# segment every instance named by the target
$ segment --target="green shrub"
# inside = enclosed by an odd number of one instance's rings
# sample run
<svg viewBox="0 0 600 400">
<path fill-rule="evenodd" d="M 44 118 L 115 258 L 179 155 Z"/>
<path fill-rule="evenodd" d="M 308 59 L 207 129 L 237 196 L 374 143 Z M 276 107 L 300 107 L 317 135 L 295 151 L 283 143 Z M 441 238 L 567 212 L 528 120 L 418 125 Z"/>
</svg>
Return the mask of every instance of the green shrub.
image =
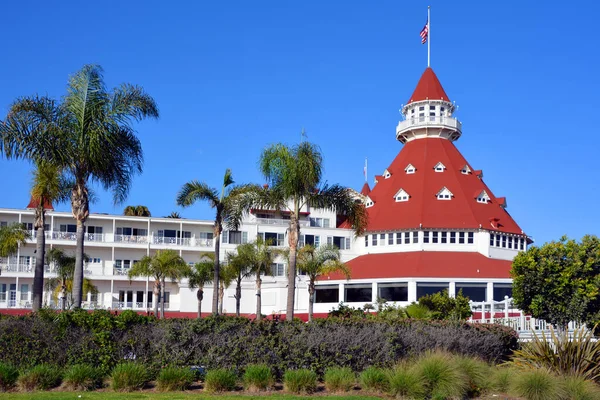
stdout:
<svg viewBox="0 0 600 400">
<path fill-rule="evenodd" d="M 388 372 L 389 384 L 389 392 L 390 394 L 399 398 L 422 399 L 425 395 L 425 391 L 424 380 L 415 369 L 410 369 L 405 365 L 401 365 Z"/>
<path fill-rule="evenodd" d="M 476 397 L 480 395 L 485 391 L 491 387 L 491 369 L 488 364 L 476 358 L 464 356 L 454 356 L 455 362 L 457 366 L 468 379 L 468 384 L 467 395 L 470 397 Z"/>
<path fill-rule="evenodd" d="M 246 390 L 253 391 L 266 390 L 272 387 L 274 383 L 274 378 L 270 367 L 266 365 L 262 364 L 256 364 L 254 365 L 248 365 L 245 370 L 243 378 L 244 382 L 244 386 Z"/>
<path fill-rule="evenodd" d="M 490 383 L 491 389 L 504 394 L 508 393 L 513 380 L 515 375 L 515 370 L 506 366 L 498 366 L 492 370 Z"/>
<path fill-rule="evenodd" d="M 24 390 L 46 390 L 54 388 L 60 385 L 61 381 L 61 370 L 53 366 L 45 364 L 41 364 L 30 369 L 19 376 L 18 381 L 20 387 Z"/>
<path fill-rule="evenodd" d="M 175 367 L 169 366 L 162 369 L 161 370 L 157 378 L 157 387 L 159 391 L 180 391 L 188 389 L 195 380 L 195 373 L 190 368 L 182 367 Z"/>
<path fill-rule="evenodd" d="M 375 367 L 367 367 L 360 375 L 359 379 L 361 387 L 364 390 L 374 392 L 386 392 L 389 388 L 389 381 L 388 377 L 386 373 L 383 369 Z"/>
<path fill-rule="evenodd" d="M 92 390 L 103 387 L 103 375 L 101 371 L 93 366 L 82 364 L 78 364 L 70 367 L 65 371 L 64 378 L 64 383 L 66 387 L 72 390 Z"/>
<path fill-rule="evenodd" d="M 431 312 L 431 318 L 440 320 L 444 319 L 453 320 L 464 320 L 471 316 L 472 313 L 469 302 L 469 298 L 464 296 L 461 289 L 455 296 L 450 297 L 446 288 L 443 291 L 428 295 L 424 295 L 418 299 L 418 304 L 427 307 Z"/>
<path fill-rule="evenodd" d="M 356 381 L 356 376 L 350 368 L 346 367 L 336 367 L 325 370 L 324 378 L 325 386 L 329 391 L 334 392 L 346 392 L 351 390 L 354 388 Z"/>
<path fill-rule="evenodd" d="M 454 358 L 448 354 L 440 352 L 435 352 L 426 354 L 419 359 L 414 367 L 417 373 L 424 381 L 427 395 L 434 399 L 459 398 L 465 396 L 469 388 L 469 379 L 463 372 L 456 363 Z"/>
<path fill-rule="evenodd" d="M 564 388 L 568 399 L 573 400 L 600 400 L 600 389 L 597 385 L 590 381 L 587 381 L 582 378 L 578 377 L 566 377 L 564 380 Z"/>
<path fill-rule="evenodd" d="M 205 377 L 205 381 L 204 386 L 207 391 L 212 392 L 233 391 L 236 387 L 237 378 L 236 374 L 232 371 L 228 369 L 215 369 L 213 370 L 208 370 Z"/>
<path fill-rule="evenodd" d="M 519 371 L 514 376 L 511 387 L 512 394 L 522 397 L 527 400 L 558 400 L 565 397 L 565 390 L 563 389 L 561 380 L 547 370 L 543 369 L 536 369 L 534 370 L 527 370 Z"/>
<path fill-rule="evenodd" d="M 284 375 L 284 386 L 287 391 L 294 393 L 304 393 L 308 394 L 312 393 L 316 390 L 317 384 L 317 375 L 314 371 L 306 369 L 300 369 L 296 370 L 287 370 Z"/>
<path fill-rule="evenodd" d="M 19 373 L 17 369 L 11 365 L 3 363 L 0 363 L 0 391 L 5 391 L 9 390 L 14 387 L 18 379 Z"/>
<path fill-rule="evenodd" d="M 149 380 L 149 375 L 144 365 L 131 362 L 125 362 L 117 365 L 113 370 L 111 376 L 112 380 L 111 385 L 112 389 L 116 391 L 125 391 L 123 392 L 138 390 L 142 390 Z"/>
</svg>

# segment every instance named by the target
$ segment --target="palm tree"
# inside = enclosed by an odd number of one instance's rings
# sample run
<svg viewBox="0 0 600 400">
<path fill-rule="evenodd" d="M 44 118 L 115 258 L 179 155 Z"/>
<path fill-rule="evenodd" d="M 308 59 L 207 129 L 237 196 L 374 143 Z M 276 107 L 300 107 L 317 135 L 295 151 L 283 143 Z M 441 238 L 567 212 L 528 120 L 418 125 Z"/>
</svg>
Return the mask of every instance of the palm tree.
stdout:
<svg viewBox="0 0 600 400">
<path fill-rule="evenodd" d="M 52 263 L 57 276 L 55 278 L 51 278 L 46 282 L 45 287 L 47 292 L 53 292 L 53 297 L 56 302 L 61 301 L 61 308 L 63 311 L 73 303 L 73 296 L 71 292 L 72 289 L 76 258 L 65 253 L 62 249 L 56 248 L 52 248 L 48 253 L 47 258 L 48 264 Z M 89 279 L 85 278 L 83 284 L 83 293 L 98 293 L 97 287 L 93 285 Z M 85 254 L 84 256 L 86 263 L 89 258 Z"/>
<path fill-rule="evenodd" d="M 22 225 L 18 223 L 0 227 L 0 258 L 8 257 L 16 253 L 21 245 L 24 245 L 31 236 L 29 232 L 23 229 Z"/>
<path fill-rule="evenodd" d="M 228 260 L 228 264 L 233 271 L 234 279 L 236 284 L 236 288 L 234 297 L 236 300 L 236 316 L 240 317 L 241 299 L 242 292 L 241 285 L 243 280 L 251 275 L 250 267 L 240 252 L 240 248 L 244 254 L 243 248 L 252 245 L 249 243 L 239 245 L 236 249 L 237 253 L 227 253 Z"/>
<path fill-rule="evenodd" d="M 159 114 L 155 101 L 140 87 L 125 83 L 110 91 L 105 88 L 102 67 L 95 65 L 86 65 L 79 71 L 70 77 L 66 94 L 60 102 L 46 97 L 31 96 L 18 99 L 11 105 L 7 118 L 0 125 L 0 151 L 10 158 L 23 158 L 48 161 L 69 175 L 73 182 L 71 189 L 71 209 L 77 224 L 76 263 L 73 286 L 74 308 L 80 308 L 83 290 L 84 236 L 84 225 L 89 215 L 89 183 L 99 183 L 105 190 L 112 190 L 115 204 L 122 203 L 125 199 L 134 175 L 142 171 L 143 156 L 140 142 L 135 133 L 132 123 L 148 118 L 157 118 Z"/>
<path fill-rule="evenodd" d="M 231 170 L 227 169 L 224 174 L 222 187 L 220 193 L 214 188 L 212 188 L 205 183 L 194 180 L 183 185 L 177 196 L 177 205 L 187 207 L 200 200 L 209 202 L 210 206 L 216 210 L 216 214 L 213 229 L 214 242 L 215 246 L 214 255 L 214 271 L 213 288 L 212 311 L 215 315 L 219 313 L 219 296 L 220 258 L 220 236 L 223 230 L 224 223 L 231 229 L 236 229 L 241 222 L 242 214 L 235 209 L 237 203 L 235 200 L 238 195 L 246 190 L 247 186 L 232 186 L 234 183 L 232 176 Z"/>
<path fill-rule="evenodd" d="M 223 302 L 225 290 L 230 286 L 232 282 L 236 277 L 234 268 L 230 265 L 226 264 L 221 266 L 221 270 L 219 286 L 219 309 L 218 313 L 222 315 L 223 311 L 224 301 Z"/>
<path fill-rule="evenodd" d="M 254 275 L 256 284 L 256 316 L 257 320 L 262 320 L 262 304 L 261 297 L 262 275 L 271 275 L 272 271 L 271 267 L 278 252 L 272 248 L 270 241 L 264 241 L 260 239 L 251 243 L 240 245 L 237 249 L 237 258 L 236 263 L 246 265 L 249 271 L 248 275 Z"/>
<path fill-rule="evenodd" d="M 180 219 L 182 218 L 180 214 L 177 212 L 171 212 L 170 214 L 165 217 L 166 218 Z"/>
<path fill-rule="evenodd" d="M 197 317 L 201 319 L 202 307 L 201 309 L 204 291 L 204 286 L 211 283 L 213 278 L 213 272 L 214 264 L 210 256 L 209 259 L 206 259 L 195 264 L 191 268 L 187 276 L 189 280 L 188 285 L 190 289 L 197 288 L 198 312 Z"/>
<path fill-rule="evenodd" d="M 150 211 L 149 210 L 146 206 L 141 205 L 135 206 L 130 205 L 126 207 L 125 208 L 123 214 L 123 215 L 128 216 L 150 217 L 151 215 Z"/>
<path fill-rule="evenodd" d="M 33 302 L 32 307 L 33 311 L 37 311 L 42 307 L 44 279 L 45 245 L 45 229 L 46 207 L 49 204 L 68 200 L 68 195 L 67 184 L 56 166 L 44 161 L 38 160 L 36 163 L 36 168 L 33 173 L 33 179 L 31 193 L 32 199 L 35 206 L 34 227 L 36 231 L 36 262 L 33 283 Z"/>
<path fill-rule="evenodd" d="M 339 215 L 345 216 L 357 235 L 361 235 L 367 227 L 367 213 L 362 203 L 356 202 L 354 197 L 348 189 L 336 184 L 328 185 L 322 182 L 322 169 L 323 161 L 321 151 L 317 146 L 303 140 L 300 144 L 291 147 L 281 144 L 275 144 L 264 150 L 260 157 L 259 164 L 261 172 L 270 185 L 246 193 L 240 200 L 238 207 L 247 212 L 252 208 L 265 208 L 281 211 L 288 211 L 290 215 L 288 230 L 289 258 L 287 275 L 288 279 L 288 288 L 286 312 L 286 319 L 290 322 L 293 318 L 296 270 L 298 245 L 300 233 L 300 211 L 306 206 L 334 211 Z"/>
<path fill-rule="evenodd" d="M 313 318 L 313 307 L 315 298 L 315 282 L 321 276 L 330 274 L 336 272 L 341 272 L 348 280 L 350 277 L 350 272 L 347 266 L 340 261 L 340 251 L 335 245 L 324 245 L 316 248 L 311 245 L 306 245 L 299 250 L 298 255 L 298 269 L 309 277 L 308 287 L 309 297 L 308 317 L 309 323 Z"/>
<path fill-rule="evenodd" d="M 165 281 L 167 277 L 174 282 L 188 275 L 189 273 L 189 267 L 185 261 L 180 257 L 176 251 L 172 250 L 159 250 L 152 256 L 145 256 L 138 262 L 134 264 L 128 272 L 128 276 L 130 280 L 135 277 L 141 276 L 154 278 L 154 295 L 156 299 L 154 312 L 158 317 L 158 310 L 159 301 L 161 306 L 160 311 L 160 318 L 164 318 L 164 296 L 161 295 L 165 288 Z"/>
</svg>

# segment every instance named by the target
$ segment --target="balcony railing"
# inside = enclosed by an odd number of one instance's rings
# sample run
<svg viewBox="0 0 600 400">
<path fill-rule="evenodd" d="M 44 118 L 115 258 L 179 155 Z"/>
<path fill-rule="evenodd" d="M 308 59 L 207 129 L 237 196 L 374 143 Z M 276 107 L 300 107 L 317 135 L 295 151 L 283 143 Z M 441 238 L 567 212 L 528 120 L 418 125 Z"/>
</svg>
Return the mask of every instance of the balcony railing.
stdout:
<svg viewBox="0 0 600 400">
<path fill-rule="evenodd" d="M 267 225 L 288 226 L 290 222 L 290 220 L 288 219 L 276 218 L 256 218 L 256 222 L 260 224 Z M 310 225 L 309 221 L 304 221 L 302 220 L 298 222 L 301 227 L 306 227 L 310 226 Z"/>
<path fill-rule="evenodd" d="M 77 234 L 73 232 L 65 232 L 53 231 L 51 237 L 55 240 L 59 240 L 76 241 Z M 104 242 L 105 238 L 104 234 L 100 233 L 85 233 L 85 241 L 92 242 Z"/>
<path fill-rule="evenodd" d="M 403 121 L 400 121 L 397 127 L 397 132 L 400 132 L 406 129 L 413 127 L 430 126 L 434 127 L 441 126 L 445 126 L 461 131 L 462 129 L 462 123 L 456 119 L 451 117 L 443 116 L 417 116 L 415 117 L 411 117 Z"/>
<path fill-rule="evenodd" d="M 150 302 L 147 303 L 143 302 L 136 302 L 126 301 L 128 302 L 113 301 L 112 304 L 112 308 L 115 309 L 152 309 L 154 305 Z M 169 303 L 165 303 L 165 310 L 169 309 L 170 305 Z"/>
<path fill-rule="evenodd" d="M 132 235 L 114 235 L 114 240 L 115 242 L 126 243 L 140 243 L 144 244 L 148 243 L 148 236 Z"/>
<path fill-rule="evenodd" d="M 122 276 L 127 275 L 130 269 L 131 268 L 122 268 L 114 267 L 113 270 L 113 275 L 118 275 Z"/>
<path fill-rule="evenodd" d="M 212 247 L 213 243 L 213 239 L 189 238 L 184 238 L 166 237 L 154 236 L 153 239 L 153 244 L 158 244 L 170 246 L 170 245 L 177 246 L 205 247 Z"/>
</svg>

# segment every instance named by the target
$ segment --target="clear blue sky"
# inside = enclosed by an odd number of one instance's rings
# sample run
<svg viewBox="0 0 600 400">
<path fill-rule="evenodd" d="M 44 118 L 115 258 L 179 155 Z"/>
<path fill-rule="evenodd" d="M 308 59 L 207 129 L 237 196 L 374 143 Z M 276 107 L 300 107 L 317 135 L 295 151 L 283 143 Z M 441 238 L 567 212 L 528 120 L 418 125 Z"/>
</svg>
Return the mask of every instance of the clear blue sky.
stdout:
<svg viewBox="0 0 600 400">
<path fill-rule="evenodd" d="M 146 204 L 155 217 L 178 211 L 185 217 L 211 219 L 214 213 L 202 205 L 183 210 L 175 205 L 175 194 L 184 182 L 197 178 L 217 187 L 225 169 L 231 167 L 237 182 L 261 182 L 256 163 L 262 148 L 274 142 L 296 143 L 303 127 L 324 152 L 326 180 L 361 189 L 364 158 L 369 157 L 369 178 L 384 171 L 401 148 L 394 135 L 401 105 L 408 99 L 426 65 L 426 47 L 420 44 L 419 33 L 426 20 L 427 1 L 242 1 L 191 2 L 141 1 L 97 2 L 59 1 L 6 2 L 2 5 L 0 81 L 0 119 L 5 117 L 8 106 L 16 97 L 38 93 L 61 97 L 69 75 L 88 62 L 103 65 L 109 88 L 125 81 L 142 85 L 158 102 L 162 118 L 137 125 L 145 154 L 144 173 L 136 178 L 125 205 L 113 206 L 111 196 L 101 192 L 92 212 L 120 213 L 127 204 Z M 460 106 L 457 116 L 465 124 L 457 146 L 474 168 L 484 170 L 484 179 L 496 196 L 507 196 L 508 210 L 520 225 L 538 244 L 567 234 L 579 238 L 586 233 L 598 234 L 600 188 L 598 177 L 600 139 L 598 126 L 600 81 L 598 71 L 600 34 L 594 27 L 600 7 L 596 2 L 452 2 L 435 0 L 432 4 L 432 65 L 451 99 Z M 30 164 L 0 159 L 1 207 L 22 208 L 29 202 Z M 68 212 L 68 203 L 56 208 Z"/>
</svg>

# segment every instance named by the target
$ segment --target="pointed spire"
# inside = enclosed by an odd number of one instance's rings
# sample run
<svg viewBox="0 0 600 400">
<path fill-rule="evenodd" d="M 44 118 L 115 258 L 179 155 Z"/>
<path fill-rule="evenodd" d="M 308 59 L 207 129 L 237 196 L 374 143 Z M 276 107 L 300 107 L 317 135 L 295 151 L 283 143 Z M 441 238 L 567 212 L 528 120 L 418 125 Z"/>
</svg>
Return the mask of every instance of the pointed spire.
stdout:
<svg viewBox="0 0 600 400">
<path fill-rule="evenodd" d="M 38 207 L 39 203 L 39 199 L 34 199 L 33 196 L 30 199 L 30 201 L 26 208 L 29 209 L 35 209 Z M 51 203 L 46 200 L 44 204 L 44 209 L 47 210 L 54 210 L 54 209 Z"/>
<path fill-rule="evenodd" d="M 450 102 L 449 98 L 432 68 L 427 67 L 420 79 L 408 103 L 409 104 L 413 102 L 427 100 L 442 100 Z"/>
<path fill-rule="evenodd" d="M 360 192 L 362 195 L 367 196 L 371 191 L 371 190 L 367 182 L 365 182 Z"/>
</svg>

